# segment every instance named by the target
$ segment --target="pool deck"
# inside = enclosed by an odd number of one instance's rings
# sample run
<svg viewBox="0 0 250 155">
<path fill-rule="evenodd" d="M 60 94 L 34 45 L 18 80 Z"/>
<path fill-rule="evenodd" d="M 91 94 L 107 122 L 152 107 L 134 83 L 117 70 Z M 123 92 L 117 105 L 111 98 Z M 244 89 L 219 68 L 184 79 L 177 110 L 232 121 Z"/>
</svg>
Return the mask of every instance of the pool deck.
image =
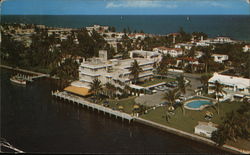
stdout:
<svg viewBox="0 0 250 155">
<path fill-rule="evenodd" d="M 200 98 L 192 98 L 185 101 L 184 100 L 185 104 L 184 102 L 184 107 L 189 110 L 203 110 L 203 109 L 212 105 L 215 105 L 216 103 L 215 99 L 211 98 L 204 97 L 200 96 L 196 96 Z M 199 108 L 196 108 L 188 107 L 187 104 L 193 101 L 208 101 L 212 103 L 212 104 L 201 105 Z"/>
</svg>

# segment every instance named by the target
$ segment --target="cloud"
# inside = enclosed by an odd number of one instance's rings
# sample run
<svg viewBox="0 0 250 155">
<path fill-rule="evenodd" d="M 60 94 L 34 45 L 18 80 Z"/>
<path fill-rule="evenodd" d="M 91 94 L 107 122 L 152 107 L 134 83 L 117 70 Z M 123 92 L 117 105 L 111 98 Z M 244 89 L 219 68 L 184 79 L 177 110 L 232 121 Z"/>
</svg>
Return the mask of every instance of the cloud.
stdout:
<svg viewBox="0 0 250 155">
<path fill-rule="evenodd" d="M 167 1 L 153 1 L 147 0 L 149 1 L 145 1 L 139 0 L 141 1 L 136 0 L 138 1 L 126 0 L 128 1 L 123 1 L 109 2 L 107 3 L 106 8 L 158 8 L 162 7 L 163 9 L 163 7 L 168 8 L 174 8 L 179 7 L 175 4 L 168 4 L 164 3 Z"/>
</svg>

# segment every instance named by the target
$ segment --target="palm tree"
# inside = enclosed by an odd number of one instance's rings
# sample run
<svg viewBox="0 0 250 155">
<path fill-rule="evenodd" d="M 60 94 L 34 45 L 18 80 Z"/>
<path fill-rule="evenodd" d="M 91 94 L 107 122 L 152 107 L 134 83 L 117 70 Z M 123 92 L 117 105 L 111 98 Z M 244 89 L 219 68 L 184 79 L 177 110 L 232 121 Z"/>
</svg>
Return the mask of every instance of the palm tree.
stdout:
<svg viewBox="0 0 250 155">
<path fill-rule="evenodd" d="M 208 70 L 208 69 L 212 59 L 211 54 L 212 47 L 207 47 L 203 49 L 203 53 L 205 54 L 201 57 L 201 59 L 205 64 L 205 71 L 207 74 Z"/>
<path fill-rule="evenodd" d="M 142 69 L 139 65 L 137 61 L 138 60 L 133 60 L 135 61 L 131 63 L 131 66 L 129 70 L 131 75 L 132 77 L 133 75 L 133 79 L 134 83 L 136 83 L 139 76 L 140 72 L 142 72 Z"/>
<path fill-rule="evenodd" d="M 181 76 L 177 77 L 178 85 L 178 89 L 182 94 L 186 94 L 186 88 L 188 85 L 186 84 L 185 77 L 183 75 L 179 75 Z M 190 87 L 190 84 L 189 85 Z"/>
<path fill-rule="evenodd" d="M 170 104 L 169 110 L 172 109 L 174 109 L 173 104 L 176 102 L 174 101 L 180 97 L 180 94 L 178 89 L 177 89 L 173 89 L 175 90 L 171 90 L 167 92 L 166 92 L 163 98 L 164 99 L 166 99 Z"/>
<path fill-rule="evenodd" d="M 113 98 L 116 91 L 116 87 L 112 84 L 108 82 L 108 83 L 105 84 L 105 91 L 107 96 L 109 96 L 109 98 Z"/>
<path fill-rule="evenodd" d="M 100 93 L 102 90 L 102 88 L 101 81 L 97 79 L 94 79 L 90 84 L 90 92 L 93 92 L 96 99 L 95 102 L 98 100 Z"/>
<path fill-rule="evenodd" d="M 223 123 L 223 131 L 226 135 L 228 139 L 233 140 L 235 143 L 237 138 L 238 138 L 239 134 L 238 134 L 241 129 L 241 126 L 238 125 L 238 119 L 233 110 L 231 113 L 227 114 L 226 119 Z"/>
<path fill-rule="evenodd" d="M 217 101 L 218 111 L 217 109 L 219 115 L 219 98 L 220 94 L 223 95 L 223 94 L 227 94 L 227 92 L 223 90 L 224 86 L 225 85 L 223 85 L 216 80 L 213 87 L 212 88 L 214 91 L 216 95 Z"/>
<path fill-rule="evenodd" d="M 209 74 L 203 74 L 200 78 L 200 82 L 201 82 L 203 86 L 203 89 L 207 95 L 208 91 L 208 82 L 209 80 L 212 76 Z"/>
<path fill-rule="evenodd" d="M 189 49 L 189 54 L 188 52 L 187 56 L 193 58 L 191 59 L 195 59 L 196 54 L 195 51 L 194 47 L 193 46 L 190 51 Z M 193 74 L 193 67 L 194 63 L 192 61 L 191 67 L 191 71 Z"/>
</svg>

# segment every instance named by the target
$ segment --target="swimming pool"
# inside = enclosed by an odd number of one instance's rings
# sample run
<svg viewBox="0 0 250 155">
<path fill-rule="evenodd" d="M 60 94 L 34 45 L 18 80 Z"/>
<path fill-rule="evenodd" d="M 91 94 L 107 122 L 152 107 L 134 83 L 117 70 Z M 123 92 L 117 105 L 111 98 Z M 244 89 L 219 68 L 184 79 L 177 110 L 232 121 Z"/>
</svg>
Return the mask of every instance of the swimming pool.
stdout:
<svg viewBox="0 0 250 155">
<path fill-rule="evenodd" d="M 201 110 L 206 107 L 209 106 L 213 105 L 214 103 L 212 101 L 204 99 L 196 99 L 187 101 L 186 102 L 184 105 L 184 106 L 186 109 L 195 110 Z"/>
</svg>

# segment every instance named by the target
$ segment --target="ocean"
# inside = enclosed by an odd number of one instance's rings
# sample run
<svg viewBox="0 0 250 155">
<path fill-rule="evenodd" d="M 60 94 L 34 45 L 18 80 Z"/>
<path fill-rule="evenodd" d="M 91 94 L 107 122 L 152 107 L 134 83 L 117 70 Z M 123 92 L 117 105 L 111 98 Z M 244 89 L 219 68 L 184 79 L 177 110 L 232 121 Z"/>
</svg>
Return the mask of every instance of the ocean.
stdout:
<svg viewBox="0 0 250 155">
<path fill-rule="evenodd" d="M 162 35 L 178 31 L 180 27 L 183 27 L 186 32 L 194 32 L 194 31 L 207 33 L 209 37 L 224 36 L 228 36 L 234 39 L 239 40 L 246 41 L 250 41 L 250 15 L 1 15 L 1 23 L 21 23 L 38 24 L 42 24 L 53 27 L 60 27 L 79 28 L 89 26 L 96 24 L 112 26 L 116 26 L 115 27 L 117 31 L 121 31 L 125 28 L 129 27 L 132 31 L 136 30 L 138 31 L 142 30 L 146 33 L 158 34 L 162 34 Z"/>
</svg>

